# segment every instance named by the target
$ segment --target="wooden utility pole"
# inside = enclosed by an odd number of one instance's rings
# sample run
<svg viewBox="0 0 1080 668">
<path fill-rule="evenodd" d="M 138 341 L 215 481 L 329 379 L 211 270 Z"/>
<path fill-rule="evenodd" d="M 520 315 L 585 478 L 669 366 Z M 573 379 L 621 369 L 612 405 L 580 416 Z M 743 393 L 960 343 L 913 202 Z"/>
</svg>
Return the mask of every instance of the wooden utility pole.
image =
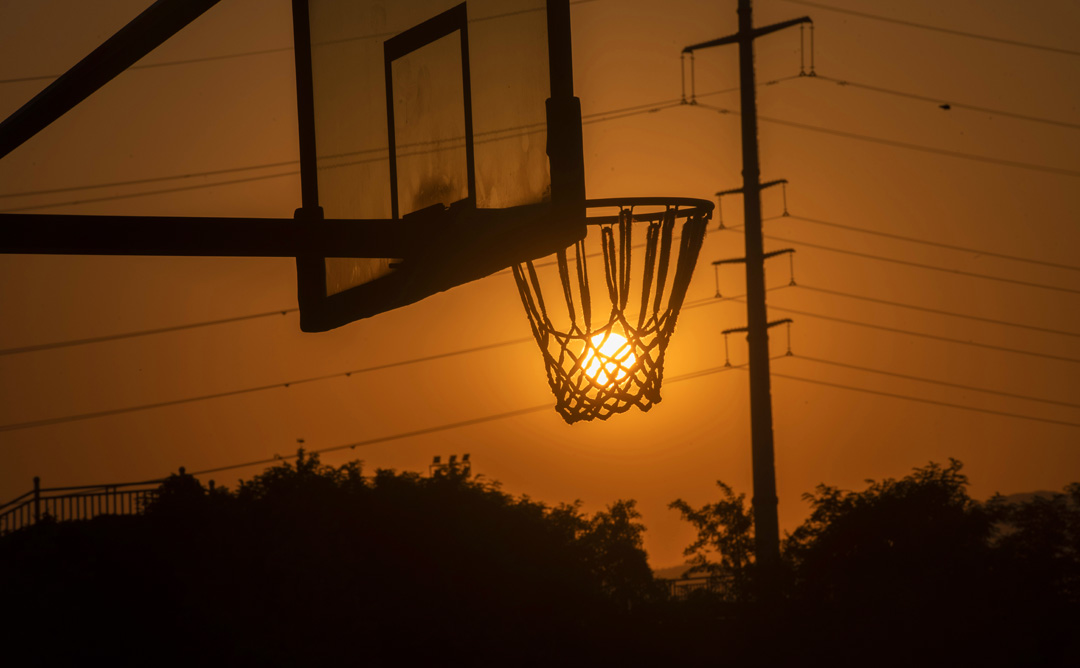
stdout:
<svg viewBox="0 0 1080 668">
<path fill-rule="evenodd" d="M 738 0 L 738 32 L 733 35 L 686 47 L 682 53 L 692 53 L 699 49 L 735 43 L 739 46 L 743 179 L 742 191 L 744 204 L 747 323 L 749 358 L 753 488 L 752 502 L 755 528 L 755 553 L 761 579 L 762 594 L 769 599 L 776 593 L 776 577 L 779 561 L 778 497 L 776 491 L 770 379 L 770 366 L 764 268 L 764 253 L 760 193 L 762 189 L 757 135 L 756 88 L 753 45 L 755 39 L 778 30 L 811 21 L 808 16 L 757 29 L 753 28 L 751 0 Z"/>
<path fill-rule="evenodd" d="M 767 575 L 779 563 L 778 497 L 776 493 L 767 318 L 765 291 L 763 238 L 760 193 L 760 171 L 757 132 L 755 76 L 751 0 L 738 0 L 739 50 L 745 239 L 745 259 L 752 443 L 753 496 L 756 550 L 759 568 Z"/>
</svg>

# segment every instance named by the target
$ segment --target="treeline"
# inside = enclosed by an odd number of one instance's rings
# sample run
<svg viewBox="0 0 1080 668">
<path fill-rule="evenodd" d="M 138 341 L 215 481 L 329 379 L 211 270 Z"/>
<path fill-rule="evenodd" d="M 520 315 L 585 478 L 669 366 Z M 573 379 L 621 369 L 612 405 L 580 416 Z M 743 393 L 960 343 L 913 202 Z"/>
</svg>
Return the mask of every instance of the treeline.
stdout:
<svg viewBox="0 0 1080 668">
<path fill-rule="evenodd" d="M 799 657 L 817 657 L 831 665 L 901 666 L 1080 666 L 1080 482 L 1066 486 L 1065 492 L 1013 500 L 998 495 L 983 504 L 969 497 L 961 462 L 952 459 L 947 467 L 932 463 L 903 478 L 869 482 L 865 491 L 848 491 L 821 484 L 803 497 L 811 506 L 810 516 L 782 542 L 778 600 L 751 633 L 764 651 L 737 642 L 740 660 L 750 663 L 764 656 L 794 665 Z M 695 573 L 707 574 L 722 585 L 720 599 L 740 610 L 753 609 L 762 589 L 753 555 L 754 532 L 752 512 L 745 498 L 721 482 L 719 501 L 696 508 L 679 499 L 670 505 L 698 530 L 697 540 L 686 549 Z"/>
<path fill-rule="evenodd" d="M 59 523 L 46 521 L 0 539 L 0 595 L 9 615 L 1 655 L 16 665 L 65 665 L 106 660 L 118 665 L 398 666 L 402 665 L 599 666 L 640 665 L 1074 665 L 1080 648 L 1080 485 L 1070 485 L 1065 493 L 1016 502 L 971 500 L 960 464 L 929 465 L 902 479 L 875 482 L 859 493 L 822 486 L 806 497 L 813 509 L 807 521 L 786 539 L 773 593 L 765 595 L 753 556 L 753 521 L 745 498 L 720 482 L 720 500 L 699 508 L 678 500 L 671 505 L 698 529 L 698 539 L 687 550 L 697 572 L 713 578 L 715 589 L 675 600 L 652 576 L 642 544 L 644 528 L 633 501 L 618 501 L 590 516 L 573 503 L 554 506 L 507 494 L 495 484 L 453 467 L 428 476 L 383 470 L 365 477 L 358 461 L 332 468 L 301 452 L 295 464 L 281 463 L 232 489 L 209 489 L 188 475 L 171 476 L 143 515 Z"/>
</svg>

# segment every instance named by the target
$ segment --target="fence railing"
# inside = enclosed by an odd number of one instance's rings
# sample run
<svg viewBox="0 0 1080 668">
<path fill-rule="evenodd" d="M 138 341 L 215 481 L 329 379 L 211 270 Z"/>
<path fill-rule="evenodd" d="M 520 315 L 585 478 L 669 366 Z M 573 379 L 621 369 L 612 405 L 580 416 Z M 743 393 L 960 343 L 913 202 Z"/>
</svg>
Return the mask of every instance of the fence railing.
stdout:
<svg viewBox="0 0 1080 668">
<path fill-rule="evenodd" d="M 106 514 L 128 515 L 140 513 L 157 494 L 157 488 L 163 480 L 155 480 L 131 483 L 123 483 L 89 486 L 41 488 L 40 478 L 34 477 L 34 489 L 0 506 L 0 535 L 21 529 L 48 518 L 58 521 L 83 520 Z"/>
<path fill-rule="evenodd" d="M 664 579 L 660 581 L 667 587 L 667 592 L 670 598 L 676 600 L 683 600 L 697 592 L 720 593 L 722 590 L 722 585 L 717 579 L 706 576 L 695 577 L 675 579 Z"/>
</svg>

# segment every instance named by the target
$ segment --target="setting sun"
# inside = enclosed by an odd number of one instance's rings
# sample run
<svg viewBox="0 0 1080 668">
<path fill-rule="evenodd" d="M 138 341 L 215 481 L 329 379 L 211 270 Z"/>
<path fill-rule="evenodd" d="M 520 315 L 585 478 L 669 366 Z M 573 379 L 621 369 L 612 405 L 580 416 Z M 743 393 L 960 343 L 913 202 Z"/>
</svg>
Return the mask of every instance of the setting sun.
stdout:
<svg viewBox="0 0 1080 668">
<path fill-rule="evenodd" d="M 636 362 L 636 358 L 626 338 L 619 334 L 611 332 L 597 334 L 592 337 L 582 367 L 588 377 L 600 385 L 606 386 L 611 382 L 620 382 L 632 371 Z"/>
</svg>

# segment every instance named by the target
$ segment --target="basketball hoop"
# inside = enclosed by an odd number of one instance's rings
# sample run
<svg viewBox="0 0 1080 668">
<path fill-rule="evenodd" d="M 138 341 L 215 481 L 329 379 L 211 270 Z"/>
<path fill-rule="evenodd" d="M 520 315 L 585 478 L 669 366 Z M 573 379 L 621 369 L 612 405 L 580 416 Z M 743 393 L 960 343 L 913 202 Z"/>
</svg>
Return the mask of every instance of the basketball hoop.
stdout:
<svg viewBox="0 0 1080 668">
<path fill-rule="evenodd" d="M 615 215 L 589 216 L 588 225 L 600 227 L 600 235 L 591 235 L 555 255 L 559 283 L 549 285 L 549 295 L 561 293 L 563 303 L 549 310 L 543 294 L 540 270 L 546 264 L 529 261 L 514 266 L 514 276 L 536 340 L 544 357 L 549 383 L 556 398 L 556 409 L 566 422 L 608 418 L 636 406 L 646 412 L 659 401 L 665 351 L 675 327 L 714 206 L 710 201 L 685 198 L 617 198 L 586 201 L 589 210 L 618 209 Z M 602 272 L 604 280 L 596 286 L 590 286 L 590 273 Z M 631 264 L 631 251 L 640 249 L 642 261 Z M 679 220 L 684 221 L 676 234 Z"/>
</svg>

